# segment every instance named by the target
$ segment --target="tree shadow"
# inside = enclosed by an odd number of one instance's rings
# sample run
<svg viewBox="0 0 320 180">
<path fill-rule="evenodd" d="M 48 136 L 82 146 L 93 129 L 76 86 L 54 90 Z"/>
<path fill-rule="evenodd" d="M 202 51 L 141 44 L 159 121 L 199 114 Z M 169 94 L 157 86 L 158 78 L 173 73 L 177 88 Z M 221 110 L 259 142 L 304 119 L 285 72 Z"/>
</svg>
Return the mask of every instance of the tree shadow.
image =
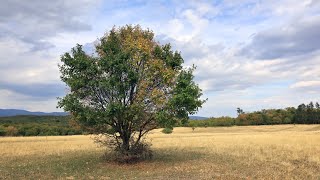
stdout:
<svg viewBox="0 0 320 180">
<path fill-rule="evenodd" d="M 207 154 L 202 153 L 195 148 L 193 148 L 193 150 L 186 149 L 170 148 L 159 148 L 155 149 L 152 149 L 152 158 L 144 159 L 139 160 L 132 163 L 118 163 L 113 152 L 108 152 L 104 154 L 102 158 L 104 162 L 112 164 L 124 165 L 137 164 L 141 163 L 145 164 L 158 163 L 164 163 L 164 164 L 168 163 L 170 164 L 175 163 L 179 163 L 197 160 L 204 158 Z"/>
</svg>

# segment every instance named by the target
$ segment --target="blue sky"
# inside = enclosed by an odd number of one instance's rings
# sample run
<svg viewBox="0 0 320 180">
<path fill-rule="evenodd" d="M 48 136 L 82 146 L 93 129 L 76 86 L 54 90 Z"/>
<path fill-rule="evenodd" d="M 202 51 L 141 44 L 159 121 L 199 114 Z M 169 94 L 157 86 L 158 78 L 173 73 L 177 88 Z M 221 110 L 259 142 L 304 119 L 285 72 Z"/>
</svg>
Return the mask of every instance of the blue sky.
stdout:
<svg viewBox="0 0 320 180">
<path fill-rule="evenodd" d="M 57 65 L 61 54 L 70 50 L 77 43 L 85 45 L 88 49 L 92 48 L 92 43 L 113 27 L 128 24 L 139 24 L 144 28 L 150 28 L 155 32 L 157 40 L 161 43 L 166 43 L 170 42 L 175 50 L 181 51 L 185 61 L 184 66 L 196 65 L 195 79 L 204 92 L 203 97 L 209 99 L 197 115 L 204 116 L 220 116 L 224 115 L 235 116 L 237 107 L 241 107 L 245 111 L 252 111 L 267 108 L 282 108 L 312 101 L 319 101 L 320 77 L 320 1 L 304 0 L 254 0 L 184 1 L 180 0 L 166 1 L 114 0 L 108 1 L 82 0 L 54 1 L 36 0 L 31 2 L 27 1 L 4 0 L 0 8 L 0 108 L 17 108 L 35 111 L 62 111 L 56 108 L 57 97 L 61 97 L 67 92 L 66 88 L 59 78 L 59 73 Z"/>
</svg>

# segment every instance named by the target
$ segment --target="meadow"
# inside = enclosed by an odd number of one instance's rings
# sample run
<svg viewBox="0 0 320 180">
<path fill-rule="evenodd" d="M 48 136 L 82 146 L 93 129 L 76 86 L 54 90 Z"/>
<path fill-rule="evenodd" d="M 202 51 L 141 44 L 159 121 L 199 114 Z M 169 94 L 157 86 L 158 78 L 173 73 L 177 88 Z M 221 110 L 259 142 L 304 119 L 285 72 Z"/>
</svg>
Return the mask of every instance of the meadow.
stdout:
<svg viewBox="0 0 320 180">
<path fill-rule="evenodd" d="M 118 164 L 111 160 L 105 149 L 94 144 L 91 135 L 24 137 L 0 137 L 0 179 L 320 179 L 320 125 L 270 125 L 266 126 L 245 126 L 197 128 L 183 127 L 175 128 L 172 134 L 163 134 L 159 128 L 148 134 L 147 140 L 151 142 L 154 153 L 153 159 L 133 164 Z"/>
</svg>

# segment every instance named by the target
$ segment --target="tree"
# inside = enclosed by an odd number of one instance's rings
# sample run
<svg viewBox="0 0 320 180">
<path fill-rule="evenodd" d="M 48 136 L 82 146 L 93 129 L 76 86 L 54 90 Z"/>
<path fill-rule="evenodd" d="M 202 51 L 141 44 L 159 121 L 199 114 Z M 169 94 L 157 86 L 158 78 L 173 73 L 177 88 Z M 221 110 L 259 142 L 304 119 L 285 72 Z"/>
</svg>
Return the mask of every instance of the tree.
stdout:
<svg viewBox="0 0 320 180">
<path fill-rule="evenodd" d="M 6 128 L 5 128 L 2 126 L 0 126 L 0 136 L 5 136 L 6 134 Z"/>
<path fill-rule="evenodd" d="M 302 124 L 307 122 L 307 113 L 306 106 L 303 102 L 303 104 L 300 104 L 297 108 L 294 118 L 294 123 Z"/>
<path fill-rule="evenodd" d="M 238 107 L 237 109 L 237 113 L 238 115 L 243 114 L 244 114 L 244 111 L 242 109 Z"/>
<path fill-rule="evenodd" d="M 18 129 L 16 127 L 12 126 L 8 126 L 6 129 L 6 135 L 9 136 L 16 136 L 18 133 Z"/>
<path fill-rule="evenodd" d="M 202 105 L 206 101 L 200 99 L 201 94 L 201 89 L 197 86 L 193 80 L 193 71 L 196 67 L 188 68 L 182 68 L 183 59 L 179 52 L 171 50 L 170 44 L 162 45 L 155 41 L 153 32 L 150 30 L 144 30 L 139 26 L 132 26 L 128 25 L 120 28 L 114 28 L 108 33 L 101 38 L 96 46 L 96 55 L 89 55 L 84 52 L 81 45 L 72 48 L 71 53 L 66 53 L 61 57 L 62 65 L 59 65 L 62 80 L 70 88 L 70 92 L 64 97 L 59 100 L 58 106 L 71 113 L 74 120 L 91 133 L 107 135 L 108 145 L 112 147 L 122 155 L 135 157 L 142 154 L 141 147 L 145 147 L 142 141 L 143 137 L 150 131 L 161 126 L 171 128 L 178 122 L 186 123 L 188 119 L 188 114 L 194 114 Z"/>
</svg>

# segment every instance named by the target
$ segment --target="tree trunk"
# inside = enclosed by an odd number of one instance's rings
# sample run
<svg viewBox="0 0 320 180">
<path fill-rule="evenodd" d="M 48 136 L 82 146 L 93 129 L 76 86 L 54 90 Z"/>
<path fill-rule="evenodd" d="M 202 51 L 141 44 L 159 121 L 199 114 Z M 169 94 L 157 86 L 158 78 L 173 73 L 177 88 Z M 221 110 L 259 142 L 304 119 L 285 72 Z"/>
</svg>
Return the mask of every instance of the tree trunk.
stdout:
<svg viewBox="0 0 320 180">
<path fill-rule="evenodd" d="M 128 132 L 124 132 L 122 136 L 122 143 L 121 150 L 123 154 L 128 154 L 130 149 L 130 134 Z"/>
</svg>

